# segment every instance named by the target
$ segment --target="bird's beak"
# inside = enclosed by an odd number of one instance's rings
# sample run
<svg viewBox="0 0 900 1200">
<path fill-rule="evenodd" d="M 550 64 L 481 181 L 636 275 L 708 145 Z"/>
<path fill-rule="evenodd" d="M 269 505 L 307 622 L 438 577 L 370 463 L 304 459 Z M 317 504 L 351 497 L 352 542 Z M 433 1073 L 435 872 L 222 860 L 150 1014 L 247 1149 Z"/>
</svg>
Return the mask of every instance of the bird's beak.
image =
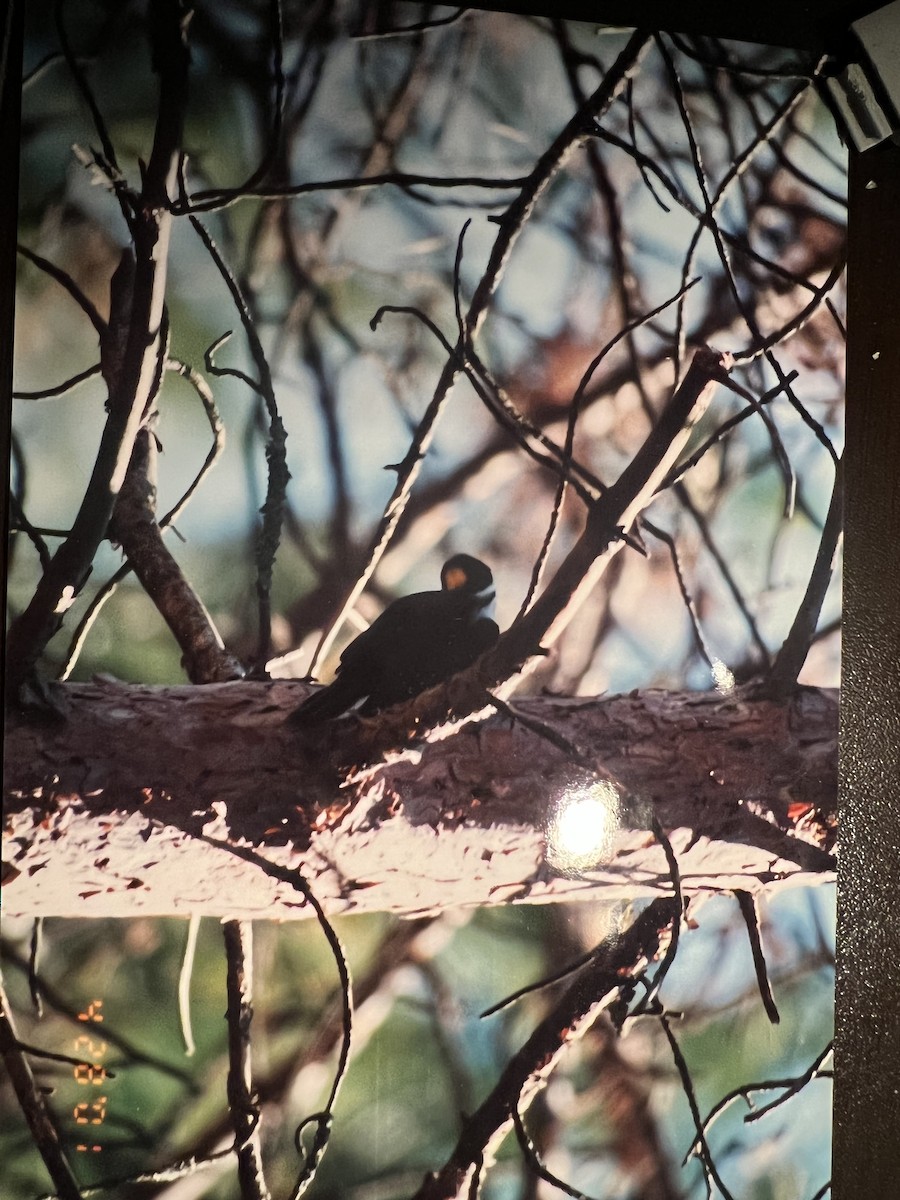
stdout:
<svg viewBox="0 0 900 1200">
<path fill-rule="evenodd" d="M 467 575 L 464 569 L 460 567 L 455 567 L 446 572 L 443 577 L 443 583 L 446 590 L 455 590 L 464 586 L 467 582 Z"/>
</svg>

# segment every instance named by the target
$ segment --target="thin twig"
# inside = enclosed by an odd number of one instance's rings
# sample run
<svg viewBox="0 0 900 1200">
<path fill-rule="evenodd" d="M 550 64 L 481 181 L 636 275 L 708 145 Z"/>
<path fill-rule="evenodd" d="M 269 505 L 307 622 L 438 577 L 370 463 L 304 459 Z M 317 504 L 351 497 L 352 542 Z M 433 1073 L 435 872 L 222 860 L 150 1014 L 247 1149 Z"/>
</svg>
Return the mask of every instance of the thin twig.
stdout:
<svg viewBox="0 0 900 1200">
<path fill-rule="evenodd" d="M 259 1126 L 261 1115 L 258 1099 L 253 1090 L 251 1033 L 253 1013 L 252 1002 L 253 982 L 252 925 L 249 921 L 229 920 L 224 923 L 223 930 L 226 958 L 228 1052 L 229 1064 L 227 1083 L 228 1102 L 234 1133 L 234 1151 L 236 1155 L 239 1186 L 242 1200 L 271 1200 L 263 1172 Z"/>
<path fill-rule="evenodd" d="M 291 1200 L 298 1200 L 312 1183 L 329 1142 L 333 1123 L 333 1110 L 347 1069 L 351 1044 L 353 1003 L 351 978 L 345 952 L 338 936 L 311 887 L 299 872 L 272 862 L 249 848 L 200 834 L 198 838 L 209 845 L 232 854 L 257 867 L 265 874 L 290 886 L 301 894 L 315 912 L 319 924 L 331 949 L 340 980 L 343 1010 L 342 1014 L 343 1034 L 332 1086 L 324 1109 L 305 1118 L 295 1132 L 295 1144 L 302 1161 L 298 1178 L 291 1193 Z M 302 1137 L 310 1125 L 313 1129 L 312 1142 L 308 1149 L 303 1146 Z"/>
<path fill-rule="evenodd" d="M 269 423 L 269 429 L 266 453 L 268 472 L 266 497 L 261 511 L 262 519 L 257 541 L 257 591 L 259 626 L 256 669 L 261 671 L 270 657 L 271 645 L 271 589 L 275 559 L 280 542 L 287 488 L 290 476 L 286 460 L 286 431 L 278 409 L 270 368 L 247 304 L 237 280 L 225 261 L 211 235 L 197 218 L 192 215 L 191 222 L 227 287 L 238 312 L 258 374 L 257 389 L 265 402 Z"/>
<path fill-rule="evenodd" d="M 723 1200 L 735 1200 L 722 1179 L 709 1146 L 698 1106 L 689 1068 L 672 1030 L 670 1022 L 663 1010 L 657 1006 L 658 1010 L 655 1014 L 668 1042 L 697 1133 L 696 1144 L 696 1151 L 702 1166 L 707 1186 L 708 1195 L 712 1195 L 711 1188 L 712 1181 L 718 1187 Z"/>
<path fill-rule="evenodd" d="M 654 975 L 653 981 L 641 1002 L 637 1012 L 651 1009 L 656 1002 L 663 982 L 676 957 L 680 938 L 681 923 L 684 917 L 685 905 L 678 862 L 670 841 L 654 812 L 651 818 L 651 828 L 656 839 L 665 854 L 676 905 L 672 920 L 671 933 L 661 962 Z"/>
<path fill-rule="evenodd" d="M 701 626 L 695 602 L 684 574 L 677 545 L 673 536 L 645 517 L 641 521 L 641 527 L 663 542 L 669 553 L 684 606 L 691 624 L 697 649 L 711 671 L 714 671 L 715 658 L 710 650 Z"/>
<path fill-rule="evenodd" d="M 799 1076 L 785 1079 L 769 1080 L 738 1087 L 729 1092 L 716 1103 L 702 1122 L 702 1130 L 704 1134 L 708 1132 L 727 1109 L 738 1099 L 743 1099 L 751 1111 L 744 1116 L 745 1124 L 754 1121 L 800 1092 L 813 1079 L 830 1077 L 829 1073 L 822 1070 L 822 1065 L 832 1052 L 834 1043 L 829 1042 L 820 1054 L 816 1056 L 809 1068 Z M 772 1102 L 759 1108 L 755 1108 L 751 1096 L 755 1091 L 780 1091 L 784 1093 Z M 695 1141 L 688 1149 L 682 1160 L 682 1165 L 686 1164 L 692 1155 L 698 1153 L 699 1141 Z"/>
<path fill-rule="evenodd" d="M 46 388 L 33 391 L 13 391 L 13 399 L 29 401 L 33 401 L 56 397 L 72 392 L 85 381 L 100 374 L 101 370 L 101 364 L 97 363 L 72 376 L 59 384 Z"/>
<path fill-rule="evenodd" d="M 9 1006 L 4 986 L 0 975 L 0 1053 L 20 1107 L 30 1130 L 35 1146 L 40 1154 L 57 1190 L 59 1200 L 82 1200 L 82 1195 L 60 1141 L 59 1134 L 46 1106 L 43 1095 L 37 1086 L 29 1064 L 16 1035 L 12 1012 Z"/>
<path fill-rule="evenodd" d="M 150 5 L 148 21 L 154 69 L 160 74 L 160 97 L 150 158 L 145 171 L 141 201 L 145 217 L 132 225 L 133 248 L 124 250 L 111 284 L 111 320 L 101 339 L 101 359 L 109 392 L 108 413 L 91 476 L 69 536 L 57 550 L 24 611 L 15 619 L 8 633 L 6 668 L 8 689 L 15 695 L 34 681 L 36 662 L 61 626 L 66 608 L 82 589 L 101 541 L 108 536 L 109 524 L 126 475 L 140 427 L 151 410 L 160 379 L 165 351 L 165 299 L 168 249 L 172 223 L 167 208 L 177 172 L 185 112 L 189 57 L 183 13 L 178 3 L 166 8 L 157 0 Z"/>
<path fill-rule="evenodd" d="M 749 407 L 742 410 L 721 424 L 701 445 L 697 450 L 675 467 L 661 484 L 659 490 L 663 491 L 676 483 L 703 458 L 712 447 L 721 442 L 727 433 L 755 413 L 757 408 L 769 403 L 786 390 L 786 384 L 797 378 L 798 372 L 793 370 L 787 376 L 785 382 L 780 382 L 765 393 Z"/>
<path fill-rule="evenodd" d="M 32 544 L 38 556 L 43 572 L 48 570 L 51 560 L 51 555 L 44 539 L 43 532 L 35 528 L 27 518 L 19 498 L 11 490 L 9 494 L 10 518 L 10 532 L 23 532 Z M 64 532 L 61 536 L 67 536 Z"/>
<path fill-rule="evenodd" d="M 487 266 L 474 292 L 464 320 L 467 340 L 474 340 L 485 317 L 513 249 L 542 195 L 570 156 L 587 135 L 590 121 L 597 118 L 610 107 L 630 73 L 634 69 L 647 42 L 646 34 L 638 33 L 631 37 L 610 72 L 584 105 L 580 107 L 538 161 L 513 202 L 497 221 L 499 231 L 493 245 Z M 412 443 L 398 470 L 398 480 L 371 543 L 366 565 L 332 623 L 317 646 L 309 668 L 310 675 L 331 646 L 348 612 L 354 607 L 390 543 L 403 513 L 459 370 L 455 354 L 444 367 L 432 398 L 418 426 Z"/>
<path fill-rule="evenodd" d="M 522 618 L 528 610 L 539 585 L 558 525 L 569 479 L 570 467 L 573 457 L 575 432 L 578 418 L 584 406 L 588 387 L 596 371 L 611 351 L 622 341 L 628 338 L 637 330 L 674 304 L 680 302 L 685 293 L 697 283 L 697 278 L 683 284 L 675 294 L 648 312 L 629 321 L 618 333 L 614 335 L 591 361 L 583 373 L 570 403 L 560 477 L 547 531 L 532 572 L 530 584 L 519 611 L 518 619 Z"/>
<path fill-rule="evenodd" d="M 433 29 L 457 23 L 472 10 L 466 7 L 460 7 L 448 16 L 418 22 L 408 25 L 370 32 L 354 33 L 350 35 L 352 41 L 368 41 L 392 38 L 405 35 L 427 32 Z"/>
<path fill-rule="evenodd" d="M 199 915 L 193 913 L 188 920 L 187 934 L 177 990 L 179 1014 L 185 1048 L 185 1055 L 190 1058 L 194 1055 L 196 1048 L 193 1036 L 190 1002 L 190 987 L 193 971 L 200 921 Z"/>
<path fill-rule="evenodd" d="M 68 273 L 20 242 L 17 246 L 17 252 L 27 259 L 62 286 L 83 311 L 101 339 L 106 335 L 107 325 L 92 302 L 78 287 Z M 90 369 L 93 374 L 100 370 L 98 366 Z M 74 381 L 80 381 L 79 377 L 75 376 Z M 29 398 L 26 393 L 25 398 Z"/>
<path fill-rule="evenodd" d="M 175 215 L 196 214 L 222 210 L 246 199 L 286 199 L 326 191 L 346 192 L 370 190 L 377 187 L 395 186 L 405 190 L 416 187 L 443 189 L 469 188 L 505 192 L 520 189 L 528 184 L 530 176 L 492 177 L 469 175 L 451 177 L 395 171 L 386 171 L 366 176 L 353 176 L 289 185 L 272 185 L 260 186 L 244 191 L 228 189 L 214 189 L 195 192 L 188 202 L 173 204 L 172 210 Z"/>
<path fill-rule="evenodd" d="M 742 888 L 734 892 L 747 930 L 756 977 L 762 1003 L 771 1024 L 780 1024 L 780 1014 L 775 1001 L 761 940 L 760 915 L 756 896 Z"/>
<path fill-rule="evenodd" d="M 590 1200 L 589 1196 L 575 1188 L 550 1171 L 542 1160 L 533 1141 L 525 1128 L 518 1106 L 514 1106 L 512 1112 L 513 1124 L 519 1145 L 527 1165 L 536 1176 L 576 1200 Z"/>
<path fill-rule="evenodd" d="M 653 900 L 628 928 L 604 946 L 605 953 L 598 955 L 591 965 L 581 972 L 505 1067 L 493 1089 L 475 1112 L 468 1116 L 454 1150 L 440 1169 L 427 1175 L 414 1200 L 451 1200 L 479 1174 L 480 1166 L 515 1119 L 512 1113 L 528 1106 L 566 1046 L 588 1030 L 601 1011 L 633 987 L 638 974 L 658 952 L 662 938 L 671 925 L 675 902 L 669 897 Z"/>
<path fill-rule="evenodd" d="M 776 694 L 782 694 L 794 687 L 808 655 L 835 566 L 835 560 L 843 529 L 843 466 L 838 462 L 830 504 L 813 566 L 804 595 L 789 632 L 776 657 L 768 677 L 768 684 Z"/>
</svg>

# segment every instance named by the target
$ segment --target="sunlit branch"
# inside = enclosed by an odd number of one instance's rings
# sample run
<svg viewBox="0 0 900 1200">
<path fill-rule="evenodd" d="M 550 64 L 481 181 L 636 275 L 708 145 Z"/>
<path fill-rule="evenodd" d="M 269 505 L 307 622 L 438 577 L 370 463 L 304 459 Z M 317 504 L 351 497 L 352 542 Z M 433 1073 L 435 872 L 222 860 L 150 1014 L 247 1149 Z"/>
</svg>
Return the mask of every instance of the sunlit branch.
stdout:
<svg viewBox="0 0 900 1200">
<path fill-rule="evenodd" d="M 188 919 L 187 932 L 178 985 L 178 1009 L 186 1057 L 192 1057 L 196 1049 L 193 1033 L 190 1003 L 190 987 L 196 955 L 196 950 L 199 931 L 200 917 L 193 913 Z"/>
<path fill-rule="evenodd" d="M 749 407 L 742 410 L 724 422 L 687 458 L 678 464 L 669 474 L 660 486 L 659 491 L 667 489 L 683 479 L 686 473 L 694 467 L 712 447 L 721 442 L 725 435 L 756 412 L 757 407 L 761 407 L 771 402 L 785 391 L 785 383 L 779 383 L 765 393 Z M 792 370 L 786 378 L 787 384 L 797 378 L 798 372 Z"/>
<path fill-rule="evenodd" d="M 224 450 L 225 433 L 212 392 L 204 378 L 189 364 L 170 358 L 166 360 L 166 368 L 180 375 L 188 381 L 202 402 L 213 436 L 213 441 L 204 461 L 186 490 L 171 509 L 159 521 L 160 532 L 172 528 Z M 131 561 L 126 561 L 95 593 L 75 629 L 58 676 L 60 680 L 68 680 L 77 662 L 91 629 L 105 604 L 115 593 L 118 586 L 134 569 Z"/>
<path fill-rule="evenodd" d="M 156 483 L 158 448 L 155 431 L 158 413 L 149 407 L 135 440 L 127 470 L 110 520 L 109 535 L 111 541 L 121 546 L 141 584 L 178 642 L 185 671 L 193 683 L 208 683 L 240 678 L 243 672 L 237 660 L 225 650 L 223 641 L 203 603 L 166 545 L 156 515 L 157 489 Z M 167 338 L 159 361 L 161 375 L 167 360 Z M 156 396 L 160 386 L 155 380 L 151 395 Z M 217 452 L 218 437 L 214 436 L 213 457 Z M 215 426 L 217 420 L 213 405 L 212 418 Z"/>
<path fill-rule="evenodd" d="M 165 211 L 177 169 L 186 100 L 188 51 L 179 7 L 163 10 L 161 0 L 151 5 L 149 22 L 154 64 L 160 75 L 159 103 L 151 155 L 145 171 L 142 198 L 149 216 L 133 226 L 133 250 L 124 251 L 111 284 L 111 321 L 101 337 L 101 357 L 109 392 L 108 412 L 93 470 L 69 537 L 60 546 L 38 584 L 30 603 L 10 627 L 7 643 L 7 685 L 14 694 L 33 681 L 37 661 L 62 624 L 65 610 L 83 587 L 99 545 L 105 537 L 127 471 L 138 431 L 154 399 L 164 353 L 165 295 L 171 219 Z"/>
</svg>

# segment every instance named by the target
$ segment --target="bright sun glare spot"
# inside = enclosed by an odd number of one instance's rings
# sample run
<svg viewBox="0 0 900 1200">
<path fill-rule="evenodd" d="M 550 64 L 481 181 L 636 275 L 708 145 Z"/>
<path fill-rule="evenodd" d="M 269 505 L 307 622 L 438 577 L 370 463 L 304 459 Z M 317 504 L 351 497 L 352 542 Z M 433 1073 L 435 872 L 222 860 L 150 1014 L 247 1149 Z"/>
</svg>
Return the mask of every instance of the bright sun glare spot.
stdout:
<svg viewBox="0 0 900 1200">
<path fill-rule="evenodd" d="M 715 659 L 712 664 L 712 674 L 716 689 L 723 695 L 728 695 L 735 689 L 735 678 L 732 672 L 726 664 L 721 659 Z"/>
<path fill-rule="evenodd" d="M 549 863 L 557 869 L 567 873 L 582 872 L 595 866 L 606 857 L 619 822 L 619 798 L 615 787 L 607 781 L 599 781 L 587 787 L 574 788 L 563 794 L 548 830 L 547 841 L 547 858 Z"/>
</svg>

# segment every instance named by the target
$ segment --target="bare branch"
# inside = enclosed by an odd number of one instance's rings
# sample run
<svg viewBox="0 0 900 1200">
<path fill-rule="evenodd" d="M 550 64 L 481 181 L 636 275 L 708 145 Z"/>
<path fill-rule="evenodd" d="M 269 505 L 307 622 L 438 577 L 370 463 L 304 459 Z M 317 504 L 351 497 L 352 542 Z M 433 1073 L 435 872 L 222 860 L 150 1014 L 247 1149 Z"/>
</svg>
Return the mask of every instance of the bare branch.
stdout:
<svg viewBox="0 0 900 1200">
<path fill-rule="evenodd" d="M 17 247 L 18 253 L 33 263 L 62 286 L 72 297 L 88 318 L 102 342 L 107 330 L 107 325 L 93 304 L 77 286 L 69 274 L 52 263 L 47 259 L 20 243 Z M 95 373 L 99 368 L 91 368 L 91 373 Z M 65 385 L 67 391 L 72 381 Z M 76 375 L 75 380 L 80 381 L 80 377 Z"/>
<path fill-rule="evenodd" d="M 656 1016 L 669 1044 L 675 1065 L 679 1075 L 697 1133 L 696 1153 L 700 1160 L 707 1183 L 708 1194 L 712 1194 L 711 1184 L 714 1182 L 720 1193 L 723 1200 L 736 1200 L 722 1179 L 707 1141 L 704 1125 L 702 1121 L 688 1065 L 672 1030 L 670 1020 L 657 1002 Z"/>
<path fill-rule="evenodd" d="M 308 917 L 293 891 L 244 870 L 233 854 L 199 847 L 192 835 L 211 826 L 265 849 L 266 858 L 316 877 L 317 894 L 330 912 L 352 910 L 423 912 L 466 904 L 573 897 L 671 894 L 671 870 L 651 833 L 653 812 L 677 853 L 684 892 L 733 891 L 737 872 L 746 890 L 776 886 L 779 880 L 818 882 L 832 878 L 834 869 L 837 709 L 835 697 L 806 688 L 777 703 L 743 686 L 726 695 L 656 692 L 600 700 L 543 698 L 516 701 L 517 722 L 498 716 L 450 730 L 389 761 L 347 771 L 365 760 L 366 723 L 353 719 L 334 722 L 306 740 L 288 720 L 306 686 L 240 682 L 164 689 L 82 684 L 61 685 L 69 716 L 57 729 L 21 724 L 9 731 L 6 766 L 7 861 L 18 873 L 4 888 L 8 912 L 125 915 L 138 903 L 142 912 L 244 916 L 264 908 L 278 918 Z M 556 805 L 592 789 L 599 778 L 617 780 L 619 816 L 610 820 L 611 840 L 575 875 L 550 868 L 547 837 Z M 100 854 L 108 862 L 100 886 L 92 864 Z M 531 731 L 535 721 L 557 734 L 555 741 Z"/>
<path fill-rule="evenodd" d="M 109 390 L 108 414 L 92 475 L 70 534 L 57 551 L 26 609 L 10 627 L 7 644 L 7 687 L 14 696 L 31 676 L 40 654 L 61 625 L 66 608 L 82 588 L 101 540 L 106 536 L 108 523 L 125 476 L 138 430 L 151 403 L 160 374 L 167 254 L 172 220 L 166 210 L 177 167 L 184 113 L 188 57 L 178 0 L 156 0 L 151 7 L 156 67 L 160 74 L 160 102 L 152 151 L 144 182 L 142 218 L 133 224 L 134 258 L 125 250 L 111 287 L 111 325 L 100 342 L 104 373 Z"/>
<path fill-rule="evenodd" d="M 17 1038 L 11 1010 L 0 977 L 0 1052 L 18 1101 L 35 1143 L 57 1190 L 59 1200 L 81 1200 L 81 1192 L 61 1145 L 58 1132 L 33 1077 L 27 1058 Z"/>
<path fill-rule="evenodd" d="M 189 678 L 195 683 L 208 683 L 240 678 L 244 672 L 237 660 L 227 652 L 210 616 L 163 541 L 162 531 L 155 517 L 156 484 L 155 479 L 156 441 L 152 427 L 146 426 L 138 433 L 128 470 L 109 527 L 110 538 L 120 544 L 128 557 L 129 564 L 170 628 L 183 652 L 183 662 Z"/>
<path fill-rule="evenodd" d="M 394 171 L 386 171 L 370 175 L 345 177 L 319 181 L 311 181 L 294 185 L 270 185 L 237 192 L 227 189 L 194 192 L 187 204 L 173 204 L 172 210 L 175 215 L 194 214 L 220 210 L 246 199 L 283 199 L 325 191 L 351 192 L 368 190 L 385 186 L 395 186 L 407 191 L 415 186 L 442 189 L 472 188 L 494 191 L 509 191 L 522 188 L 528 184 L 530 176 L 491 177 L 464 175 L 450 177 Z"/>
<path fill-rule="evenodd" d="M 773 995 L 761 939 L 759 907 L 756 898 L 751 893 L 738 889 L 735 894 L 748 934 L 760 994 L 767 1016 L 772 1024 L 780 1024 L 780 1015 Z"/>
<path fill-rule="evenodd" d="M 510 1060 L 490 1094 L 464 1124 L 463 1131 L 452 1154 L 440 1170 L 426 1177 L 414 1200 L 448 1200 L 465 1195 L 472 1178 L 513 1122 L 513 1113 L 525 1109 L 542 1086 L 566 1045 L 583 1035 L 603 1009 L 633 989 L 637 975 L 658 955 L 671 924 L 675 902 L 667 898 L 653 901 L 628 928 L 607 945 L 606 952 L 587 965 L 518 1052 Z"/>
<path fill-rule="evenodd" d="M 258 384 L 254 386 L 263 399 L 269 419 L 269 434 L 266 450 L 268 473 L 267 490 L 257 542 L 257 593 L 259 616 L 259 638 L 255 669 L 260 672 L 271 655 L 271 587 L 275 558 L 280 542 L 287 487 L 290 477 L 286 461 L 286 431 L 278 409 L 270 368 L 247 304 L 237 280 L 220 253 L 212 237 L 196 217 L 191 217 L 191 222 L 226 284 L 238 311 L 258 374 Z"/>
<path fill-rule="evenodd" d="M 587 137 L 591 122 L 608 109 L 637 63 L 647 41 L 646 34 L 634 34 L 601 84 L 575 114 L 538 161 L 516 198 L 496 223 L 501 227 L 493 245 L 487 266 L 475 290 L 465 317 L 466 340 L 474 340 L 487 314 L 490 303 L 514 246 L 541 196 L 575 149 Z M 357 602 L 391 540 L 408 501 L 410 493 L 459 370 L 455 355 L 443 369 L 434 394 L 418 426 L 413 444 L 398 469 L 398 480 L 372 541 L 367 565 L 341 607 L 335 620 L 318 645 L 310 669 L 310 674 L 331 645 L 347 614 Z"/>
<path fill-rule="evenodd" d="M 227 1005 L 226 1018 L 228 1029 L 229 1066 L 227 1084 L 228 1103 L 234 1130 L 234 1151 L 237 1157 L 238 1177 L 242 1200 L 269 1200 L 270 1196 L 263 1172 L 259 1128 L 261 1113 L 258 1099 L 253 1089 L 251 1038 L 253 974 L 252 943 L 252 924 L 244 921 L 227 921 L 223 928 L 227 968 Z"/>
<path fill-rule="evenodd" d="M 790 630 L 771 668 L 769 682 L 775 693 L 788 691 L 795 686 L 813 641 L 822 607 L 832 576 L 843 527 L 843 468 L 840 462 L 836 470 L 834 486 L 824 528 L 805 593 Z"/>
</svg>

